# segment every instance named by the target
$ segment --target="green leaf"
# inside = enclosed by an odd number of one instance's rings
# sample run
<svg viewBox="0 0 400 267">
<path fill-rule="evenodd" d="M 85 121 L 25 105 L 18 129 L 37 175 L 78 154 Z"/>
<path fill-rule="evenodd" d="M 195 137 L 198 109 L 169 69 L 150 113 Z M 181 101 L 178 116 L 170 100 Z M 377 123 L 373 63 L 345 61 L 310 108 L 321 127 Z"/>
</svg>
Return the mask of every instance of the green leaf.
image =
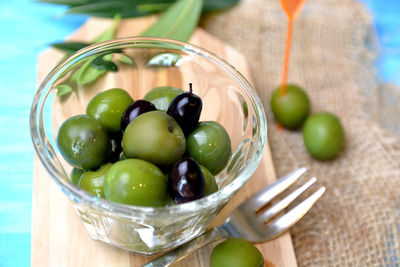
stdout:
<svg viewBox="0 0 400 267">
<path fill-rule="evenodd" d="M 70 7 L 66 14 L 78 13 L 92 16 L 112 18 L 114 15 L 119 13 L 123 18 L 132 17 L 138 17 L 148 15 L 157 12 L 163 11 L 173 4 L 176 0 L 39 0 L 38 2 L 66 5 Z M 204 0 L 202 13 L 229 8 L 237 4 L 240 0 Z"/>
<path fill-rule="evenodd" d="M 121 53 L 119 58 L 118 56 L 118 61 L 119 61 L 125 64 L 131 65 L 135 65 L 135 61 L 134 63 L 133 59 L 126 55 L 122 54 Z"/>
<path fill-rule="evenodd" d="M 57 96 L 62 97 L 62 96 L 70 94 L 73 90 L 73 89 L 70 85 L 66 84 L 60 84 L 56 86 L 57 92 Z"/>
<path fill-rule="evenodd" d="M 137 6 L 137 10 L 139 11 L 156 12 L 164 11 L 166 9 L 170 6 L 170 3 L 161 3 L 157 4 L 141 4 Z"/>
<path fill-rule="evenodd" d="M 202 6 L 203 0 L 178 0 L 175 4 L 169 7 L 156 22 L 141 34 L 141 36 L 163 37 L 177 40 L 187 42 L 196 27 L 201 13 Z"/>
<path fill-rule="evenodd" d="M 81 67 L 75 71 L 70 80 L 74 82 L 78 85 L 86 85 L 92 83 L 107 72 L 108 71 L 104 69 L 100 70 L 92 67 L 91 64 L 92 60 L 89 60 L 84 63 L 83 63 Z"/>
<path fill-rule="evenodd" d="M 111 58 L 110 59 L 106 59 L 106 56 L 98 56 L 92 61 L 91 62 L 91 66 L 97 69 L 101 70 L 105 70 L 114 72 L 118 71 L 118 68 L 116 64 L 111 61 Z M 111 54 L 109 55 L 111 56 Z"/>
<path fill-rule="evenodd" d="M 225 9 L 229 8 L 237 4 L 240 0 L 204 0 L 203 8 L 203 12 L 209 12 L 218 10 Z"/>
<path fill-rule="evenodd" d="M 51 44 L 52 47 L 60 50 L 67 53 L 68 54 L 72 54 L 85 47 L 89 45 L 90 45 L 90 43 L 78 42 L 58 42 L 60 43 L 55 43 Z"/>
<path fill-rule="evenodd" d="M 107 41 L 113 39 L 115 36 L 117 28 L 121 19 L 121 15 L 117 14 L 116 14 L 113 19 L 113 22 L 111 26 L 105 31 L 93 40 L 94 43 L 102 42 L 103 41 Z"/>
<path fill-rule="evenodd" d="M 89 59 L 78 68 L 72 75 L 71 80 L 79 85 L 85 85 L 93 82 L 106 73 L 110 69 L 114 71 L 118 70 L 117 66 L 111 61 L 112 57 L 112 53 L 107 55 L 102 55 L 93 59 Z M 120 15 L 116 15 L 113 22 L 112 26 L 96 38 L 95 38 L 94 42 L 99 42 L 108 40 L 114 38 L 116 30 L 121 19 Z"/>
<path fill-rule="evenodd" d="M 43 3 L 47 3 L 63 5 L 74 6 L 87 4 L 90 0 L 39 0 L 36 2 Z"/>
<path fill-rule="evenodd" d="M 131 17 L 138 17 L 148 15 L 161 10 L 155 10 L 150 8 L 149 10 L 143 9 L 137 7 L 144 4 L 149 5 L 153 4 L 156 5 L 166 4 L 170 4 L 175 0 L 149 0 L 145 1 L 141 0 L 123 0 L 115 1 L 109 0 L 111 1 L 97 1 L 89 3 L 84 5 L 80 5 L 72 7 L 65 13 L 70 14 L 86 14 L 91 16 L 104 17 L 113 17 L 116 13 L 121 14 L 122 18 Z"/>
</svg>

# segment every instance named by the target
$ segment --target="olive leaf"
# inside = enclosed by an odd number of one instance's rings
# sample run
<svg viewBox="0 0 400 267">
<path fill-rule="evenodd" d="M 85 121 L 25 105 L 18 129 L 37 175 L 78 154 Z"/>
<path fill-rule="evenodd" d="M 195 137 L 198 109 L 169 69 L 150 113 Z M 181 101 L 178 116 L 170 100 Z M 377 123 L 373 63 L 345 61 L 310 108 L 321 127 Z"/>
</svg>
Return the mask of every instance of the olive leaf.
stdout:
<svg viewBox="0 0 400 267">
<path fill-rule="evenodd" d="M 119 58 L 118 56 L 118 61 L 120 61 L 122 63 L 130 65 L 135 65 L 135 61 L 134 63 L 133 59 L 128 56 L 124 54 L 120 54 Z"/>
<path fill-rule="evenodd" d="M 73 74 L 70 81 L 77 83 L 79 85 L 86 85 L 95 81 L 109 70 L 116 71 L 118 70 L 117 66 L 111 61 L 112 57 L 112 53 L 107 55 L 102 55 L 95 58 L 90 59 L 90 58 L 77 69 Z M 120 15 L 114 16 L 113 24 L 104 32 L 95 38 L 93 42 L 97 42 L 106 41 L 111 39 L 115 37 L 116 30 L 121 19 Z"/>
<path fill-rule="evenodd" d="M 168 3 L 159 3 L 157 4 L 141 4 L 137 5 L 137 10 L 140 11 L 147 11 L 153 13 L 154 11 L 154 13 L 163 11 L 168 8 L 170 4 Z"/>
<path fill-rule="evenodd" d="M 204 0 L 203 8 L 203 12 L 205 13 L 229 8 L 237 4 L 240 0 Z"/>
<path fill-rule="evenodd" d="M 176 0 L 38 0 L 38 2 L 66 5 L 70 8 L 65 12 L 68 14 L 84 14 L 92 16 L 112 18 L 115 14 L 119 13 L 123 18 L 134 17 L 138 17 L 164 11 L 165 10 L 176 2 Z M 229 8 L 237 4 L 241 0 L 204 0 L 202 10 L 203 13 Z"/>
<path fill-rule="evenodd" d="M 87 46 L 91 45 L 91 43 L 77 42 L 58 42 L 60 43 L 55 43 L 51 44 L 52 47 L 62 51 L 70 55 Z"/>
<path fill-rule="evenodd" d="M 107 72 L 107 70 L 103 69 L 101 69 L 93 68 L 91 64 L 92 60 L 88 60 L 82 64 L 73 74 L 71 78 L 71 81 L 76 83 L 78 85 L 86 85 L 92 83 Z"/>
<path fill-rule="evenodd" d="M 90 1 L 93 1 L 91 0 L 38 0 L 37 2 L 43 3 L 47 3 L 63 5 L 74 6 L 82 5 L 86 4 Z"/>
<path fill-rule="evenodd" d="M 147 15 L 160 11 L 159 6 L 160 3 L 167 2 L 171 3 L 174 1 L 168 0 L 169 1 L 158 0 L 138 1 L 140 0 L 121 1 L 117 1 L 104 1 L 100 2 L 98 1 L 82 5 L 74 6 L 70 7 L 65 14 L 86 14 L 91 16 L 102 17 L 113 17 L 115 13 L 121 14 L 121 16 L 125 18 L 130 17 L 139 17 Z M 137 8 L 141 5 L 146 4 L 150 7 L 153 1 L 157 7 L 155 12 L 154 8 L 143 9 Z"/>
<path fill-rule="evenodd" d="M 105 70 L 114 72 L 118 71 L 118 69 L 117 65 L 110 60 L 111 58 L 109 59 L 105 58 L 107 57 L 102 55 L 95 58 L 95 59 L 91 61 L 91 66 L 97 69 L 101 70 Z M 110 56 L 112 56 L 111 53 Z M 108 54 L 107 56 L 109 56 Z"/>
<path fill-rule="evenodd" d="M 145 36 L 150 36 L 168 38 L 186 42 L 188 41 L 196 27 L 201 14 L 202 0 L 178 0 L 175 4 L 165 11 L 163 15 L 149 28 L 140 35 Z M 156 56 L 149 60 L 148 66 L 155 67 L 176 67 L 180 65 L 181 59 L 181 55 L 174 53 L 163 53 Z"/>
<path fill-rule="evenodd" d="M 102 57 L 97 57 L 96 59 L 91 62 L 91 67 L 95 68 L 99 70 L 105 70 L 113 72 L 117 72 L 118 70 L 118 66 L 114 63 L 111 61 L 104 60 Z"/>
<path fill-rule="evenodd" d="M 121 16 L 120 14 L 116 14 L 113 19 L 113 22 L 111 26 L 101 34 L 93 40 L 93 43 L 96 43 L 110 40 L 114 38 L 116 33 L 117 28 L 121 20 Z"/>
<path fill-rule="evenodd" d="M 73 89 L 70 85 L 66 84 L 60 84 L 55 87 L 57 90 L 57 96 L 61 97 L 65 95 L 70 94 L 73 90 Z"/>
<path fill-rule="evenodd" d="M 201 14 L 203 4 L 203 0 L 178 0 L 166 10 L 156 22 L 141 34 L 141 36 L 148 36 L 169 38 L 181 41 L 188 41 L 196 27 Z M 79 85 L 85 85 L 93 82 L 108 71 L 117 71 L 118 67 L 111 61 L 112 54 L 104 55 L 89 59 L 78 68 L 71 77 L 71 81 Z M 175 66 L 179 65 L 180 59 L 180 55 L 172 53 L 165 53 L 157 56 L 150 61 L 148 65 L 171 66 Z M 116 30 L 121 19 L 121 15 L 115 15 L 112 26 L 92 41 L 99 42 L 108 40 L 114 38 Z M 131 64 L 132 60 L 126 57 L 119 57 L 120 60 L 124 60 Z M 74 44 L 68 45 L 64 44 L 64 49 L 68 48 L 71 52 Z M 139 1 L 132 0 L 132 3 L 138 3 Z M 75 48 L 80 45 L 75 44 Z M 62 45 L 58 43 L 59 47 Z"/>
<path fill-rule="evenodd" d="M 110 40 L 114 38 L 118 26 L 121 19 L 121 15 L 117 14 L 114 18 L 112 25 L 102 33 L 98 36 L 91 42 L 79 42 L 71 41 L 59 42 L 51 44 L 52 47 L 60 50 L 68 54 L 69 55 L 74 53 L 81 49 L 94 43 Z"/>
<path fill-rule="evenodd" d="M 144 36 L 163 37 L 185 42 L 188 41 L 196 26 L 200 17 L 203 0 L 178 0 L 175 4 L 169 7 L 155 23 L 142 33 L 139 35 Z"/>
</svg>

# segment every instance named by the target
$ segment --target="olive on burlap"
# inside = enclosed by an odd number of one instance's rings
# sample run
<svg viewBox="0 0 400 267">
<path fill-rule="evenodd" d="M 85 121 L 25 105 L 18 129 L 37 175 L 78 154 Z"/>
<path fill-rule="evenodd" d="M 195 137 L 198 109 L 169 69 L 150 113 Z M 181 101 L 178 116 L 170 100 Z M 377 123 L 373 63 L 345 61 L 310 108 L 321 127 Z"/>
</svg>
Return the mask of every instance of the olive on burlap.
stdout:
<svg viewBox="0 0 400 267">
<path fill-rule="evenodd" d="M 302 131 L 305 146 L 310 154 L 315 158 L 321 160 L 329 160 L 334 158 L 338 156 L 343 147 L 345 136 L 344 131 L 340 121 L 338 117 L 328 112 L 319 112 L 309 116 L 305 122 Z"/>
<path fill-rule="evenodd" d="M 200 25 L 215 36 L 244 53 L 251 67 L 253 83 L 264 104 L 269 122 L 268 137 L 278 177 L 300 166 L 308 166 L 310 175 L 315 175 L 321 185 L 327 186 L 327 192 L 306 215 L 290 230 L 299 266 L 396 266 L 400 264 L 400 143 L 399 136 L 381 126 L 375 119 L 379 119 L 395 127 L 400 124 L 399 89 L 386 91 L 377 85 L 373 63 L 376 51 L 372 50 L 375 39 L 372 17 L 360 2 L 351 0 L 309 0 L 294 24 L 288 82 L 304 85 L 315 112 L 328 110 L 340 117 L 346 132 L 346 150 L 335 161 L 321 162 L 313 159 L 309 156 L 303 143 L 301 132 L 282 131 L 278 130 L 268 109 L 271 92 L 280 83 L 287 26 L 287 20 L 278 1 L 252 0 L 241 0 L 238 5 L 225 12 L 208 15 Z"/>
<path fill-rule="evenodd" d="M 292 84 L 287 84 L 286 87 L 285 94 L 283 94 L 282 86 L 280 86 L 273 91 L 270 102 L 271 109 L 274 115 L 276 122 L 280 124 L 284 127 L 288 129 L 293 130 L 300 128 L 303 124 L 309 114 L 311 109 L 309 99 L 307 95 L 304 90 L 300 86 Z"/>
</svg>

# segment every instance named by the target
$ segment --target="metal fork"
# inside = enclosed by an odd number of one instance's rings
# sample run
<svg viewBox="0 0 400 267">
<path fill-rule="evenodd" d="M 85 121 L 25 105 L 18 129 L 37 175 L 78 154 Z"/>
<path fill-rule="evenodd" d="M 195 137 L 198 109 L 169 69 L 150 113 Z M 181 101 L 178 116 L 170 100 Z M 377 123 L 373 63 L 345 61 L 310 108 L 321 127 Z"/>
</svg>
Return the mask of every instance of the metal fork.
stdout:
<svg viewBox="0 0 400 267">
<path fill-rule="evenodd" d="M 295 224 L 298 220 L 302 218 L 318 199 L 322 196 L 326 189 L 322 187 L 306 199 L 282 215 L 278 216 L 287 206 L 318 180 L 314 177 L 284 198 L 264 211 L 263 208 L 286 189 L 296 181 L 307 171 L 304 167 L 291 172 L 263 189 L 247 200 L 241 203 L 230 215 L 223 224 L 207 231 L 198 237 L 143 266 L 144 267 L 161 267 L 168 266 L 181 260 L 196 250 L 214 241 L 224 238 L 230 238 L 235 237 L 242 238 L 255 243 L 268 241 L 278 236 Z"/>
</svg>

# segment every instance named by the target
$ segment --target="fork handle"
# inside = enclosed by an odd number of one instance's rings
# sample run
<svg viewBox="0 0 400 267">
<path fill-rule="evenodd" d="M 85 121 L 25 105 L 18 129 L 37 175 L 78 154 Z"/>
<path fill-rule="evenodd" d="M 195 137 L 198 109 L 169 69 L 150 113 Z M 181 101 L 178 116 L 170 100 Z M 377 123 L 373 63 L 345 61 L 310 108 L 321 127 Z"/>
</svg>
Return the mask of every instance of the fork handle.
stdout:
<svg viewBox="0 0 400 267">
<path fill-rule="evenodd" d="M 216 228 L 212 228 L 196 238 L 182 245 L 154 260 L 142 266 L 143 267 L 161 267 L 168 266 L 181 260 L 193 252 L 214 241 L 221 239 L 222 235 L 218 231 Z"/>
</svg>

